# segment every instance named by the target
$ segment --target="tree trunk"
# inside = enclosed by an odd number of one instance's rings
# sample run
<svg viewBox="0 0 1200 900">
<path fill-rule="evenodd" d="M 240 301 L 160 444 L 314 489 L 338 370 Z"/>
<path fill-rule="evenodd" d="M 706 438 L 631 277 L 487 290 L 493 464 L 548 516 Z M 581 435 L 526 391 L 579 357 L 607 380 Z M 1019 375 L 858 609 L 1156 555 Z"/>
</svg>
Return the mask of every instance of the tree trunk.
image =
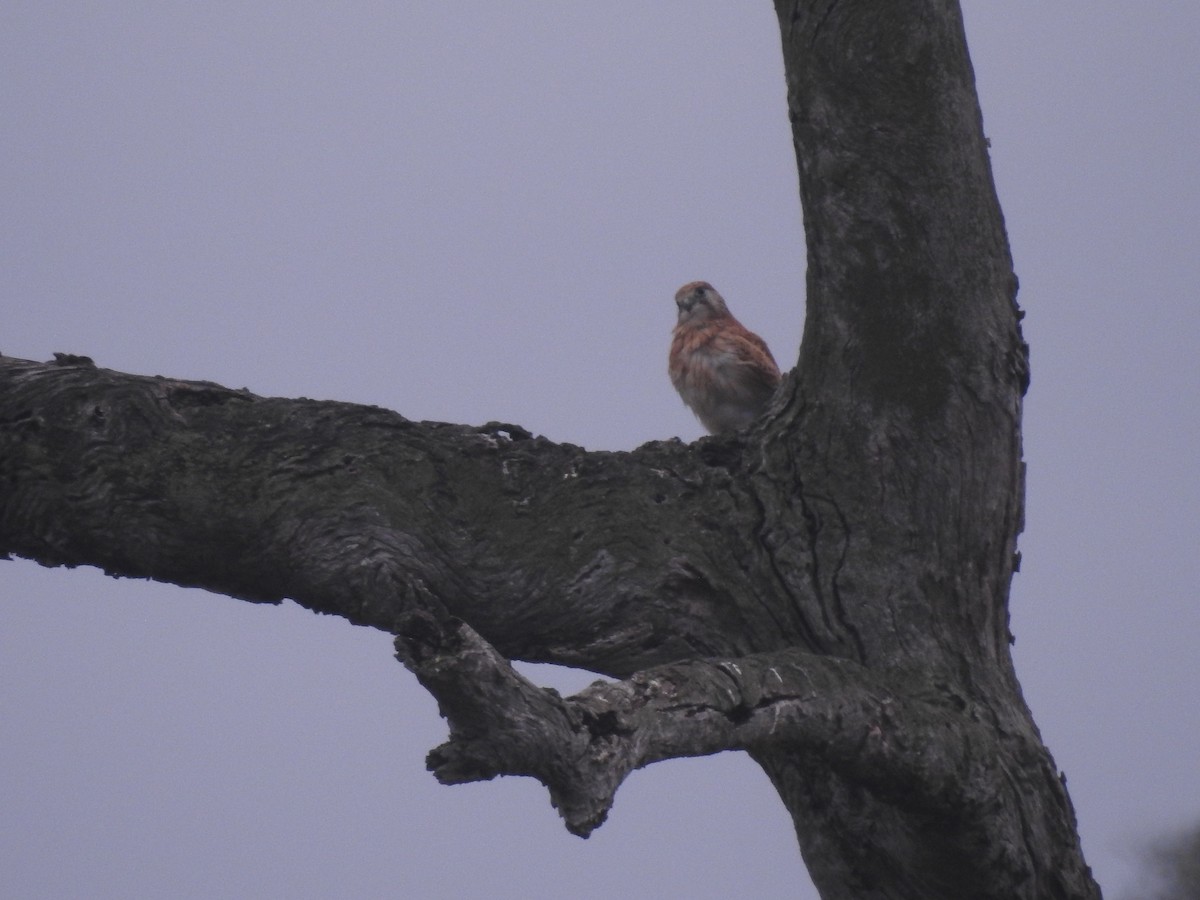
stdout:
<svg viewBox="0 0 1200 900">
<path fill-rule="evenodd" d="M 1022 699 L 1009 654 L 1007 599 L 1022 516 L 1021 401 L 1028 379 L 1009 251 L 992 180 L 959 10 L 952 0 L 777 1 L 808 245 L 807 319 L 800 361 L 757 426 L 737 437 L 647 444 L 630 453 L 589 453 L 498 422 L 479 427 L 413 422 L 381 409 L 303 400 L 266 399 L 214 385 L 123 375 L 65 355 L 50 365 L 0 358 L 0 551 L 55 565 L 97 564 L 113 575 L 147 577 L 266 603 L 284 599 L 397 634 L 397 654 L 437 698 L 451 725 L 449 742 L 431 752 L 428 765 L 446 783 L 526 773 L 545 783 L 569 830 L 585 836 L 601 823 L 625 774 L 657 760 L 741 748 L 766 769 L 791 813 L 810 873 L 824 898 L 1099 898 L 1079 848 L 1069 796 Z M 566 699 L 528 683 L 507 662 L 514 658 L 579 666 L 621 679 Z"/>
</svg>

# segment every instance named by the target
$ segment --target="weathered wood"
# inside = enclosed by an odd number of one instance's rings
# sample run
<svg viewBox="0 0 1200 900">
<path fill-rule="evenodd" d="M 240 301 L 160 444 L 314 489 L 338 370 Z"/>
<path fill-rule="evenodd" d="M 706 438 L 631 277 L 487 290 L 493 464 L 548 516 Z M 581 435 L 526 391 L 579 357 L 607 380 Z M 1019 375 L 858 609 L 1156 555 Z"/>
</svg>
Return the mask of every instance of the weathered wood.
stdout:
<svg viewBox="0 0 1200 900">
<path fill-rule="evenodd" d="M 799 364 L 753 430 L 730 438 L 655 442 L 628 453 L 597 453 L 531 436 L 518 426 L 416 423 L 381 408 L 261 397 L 211 384 L 124 375 L 66 355 L 48 364 L 0 358 L 0 553 L 201 587 L 255 602 L 293 601 L 396 634 L 398 654 L 437 698 L 452 727 L 449 741 L 429 756 L 435 775 L 449 782 L 528 773 L 546 784 L 569 829 L 584 836 L 599 824 L 627 772 L 657 760 L 734 749 L 748 751 L 768 772 L 790 812 L 813 879 L 825 898 L 1097 898 L 1064 785 L 1023 701 L 1009 653 L 1007 600 L 1022 520 L 1021 402 L 1029 378 L 1011 261 L 991 175 L 959 9 L 952 0 L 777 0 L 808 245 L 807 320 Z M 520 678 L 508 659 L 569 663 L 621 679 L 563 699 Z"/>
</svg>

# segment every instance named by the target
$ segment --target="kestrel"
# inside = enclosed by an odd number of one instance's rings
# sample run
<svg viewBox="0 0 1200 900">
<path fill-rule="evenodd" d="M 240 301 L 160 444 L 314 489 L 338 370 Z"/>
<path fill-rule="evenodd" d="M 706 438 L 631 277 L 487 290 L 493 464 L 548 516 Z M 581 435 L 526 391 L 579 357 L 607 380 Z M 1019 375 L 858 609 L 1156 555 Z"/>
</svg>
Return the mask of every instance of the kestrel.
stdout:
<svg viewBox="0 0 1200 900">
<path fill-rule="evenodd" d="M 731 432 L 744 428 L 761 414 L 781 380 L 781 374 L 765 342 L 747 329 L 730 313 L 721 295 L 708 282 L 698 281 L 681 286 L 675 297 L 678 313 L 669 356 L 669 373 L 672 382 L 682 398 L 710 433 Z"/>
</svg>

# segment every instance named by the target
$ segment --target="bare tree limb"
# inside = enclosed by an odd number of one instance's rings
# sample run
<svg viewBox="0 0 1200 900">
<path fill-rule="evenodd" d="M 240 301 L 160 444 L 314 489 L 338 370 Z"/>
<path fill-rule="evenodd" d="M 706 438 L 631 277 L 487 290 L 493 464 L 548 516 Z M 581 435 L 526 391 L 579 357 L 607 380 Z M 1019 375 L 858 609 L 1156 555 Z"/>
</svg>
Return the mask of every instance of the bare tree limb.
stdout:
<svg viewBox="0 0 1200 900">
<path fill-rule="evenodd" d="M 260 397 L 208 383 L 129 375 L 73 363 L 42 364 L 0 356 L 0 550 L 51 565 L 98 565 L 110 574 L 196 586 L 259 603 L 292 599 L 308 608 L 393 632 L 413 602 L 438 605 L 471 622 L 510 658 L 586 665 L 615 676 L 680 656 L 743 653 L 782 645 L 799 625 L 778 614 L 746 573 L 763 551 L 752 539 L 731 541 L 721 522 L 735 510 L 759 503 L 736 477 L 760 464 L 742 443 L 709 441 L 699 455 L 677 441 L 651 443 L 632 453 L 595 453 L 533 437 L 516 426 L 494 423 L 479 427 L 412 422 L 393 412 L 350 404 Z"/>
</svg>

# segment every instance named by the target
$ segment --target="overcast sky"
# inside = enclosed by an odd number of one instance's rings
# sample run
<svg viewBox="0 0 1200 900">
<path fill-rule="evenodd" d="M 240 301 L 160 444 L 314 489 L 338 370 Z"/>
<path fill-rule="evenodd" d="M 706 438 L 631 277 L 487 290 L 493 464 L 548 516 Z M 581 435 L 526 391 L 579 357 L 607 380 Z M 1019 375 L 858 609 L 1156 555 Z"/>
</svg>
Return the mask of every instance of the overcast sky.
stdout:
<svg viewBox="0 0 1200 900">
<path fill-rule="evenodd" d="M 688 0 L 595 3 L 9 2 L 0 20 L 0 352 L 36 360 L 71 351 L 119 371 L 211 380 L 259 393 L 376 403 L 413 418 L 472 423 L 500 419 L 591 449 L 630 449 L 650 439 L 701 434 L 664 374 L 675 287 L 709 279 L 787 369 L 795 362 L 803 321 L 804 246 L 776 23 L 770 5 Z M 447 789 L 424 771 L 424 754 L 446 736 L 434 703 L 392 657 L 388 636 L 294 607 L 258 607 L 207 593 L 14 562 L 0 563 L 0 873 L 11 897 L 813 897 L 786 813 L 763 775 L 741 754 L 655 765 L 628 780 L 606 825 L 587 842 L 567 835 L 539 785 L 522 778 Z M 995 171 L 1021 284 L 1034 377 L 1026 408 L 1027 524 L 1011 605 L 1017 670 L 1042 733 L 1068 780 L 1089 861 L 1110 898 L 1137 886 L 1138 850 L 1155 835 L 1200 819 L 1199 483 L 1194 466 L 1200 435 L 1200 51 L 1200 8 L 1193 2 L 968 2 L 963 5 Z M 574 688 L 591 679 L 539 670 L 543 682 Z"/>
</svg>

